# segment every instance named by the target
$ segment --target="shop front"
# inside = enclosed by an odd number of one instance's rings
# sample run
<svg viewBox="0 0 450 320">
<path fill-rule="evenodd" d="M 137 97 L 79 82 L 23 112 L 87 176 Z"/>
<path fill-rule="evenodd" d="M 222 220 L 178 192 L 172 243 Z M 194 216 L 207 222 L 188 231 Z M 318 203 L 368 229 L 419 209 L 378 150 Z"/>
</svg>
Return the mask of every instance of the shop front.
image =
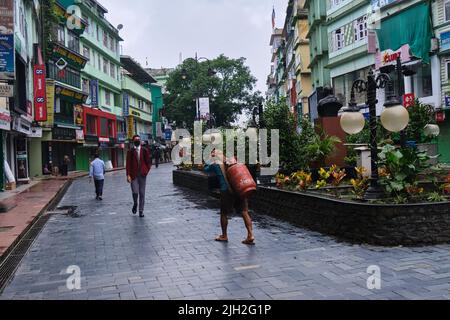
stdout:
<svg viewBox="0 0 450 320">
<path fill-rule="evenodd" d="M 10 172 L 14 177 L 14 181 L 18 184 L 26 184 L 30 182 L 30 168 L 29 157 L 30 141 L 32 133 L 32 122 L 29 116 L 15 114 L 12 118 L 11 127 L 12 130 L 6 134 L 6 142 L 5 140 L 7 171 Z"/>
<path fill-rule="evenodd" d="M 90 107 L 85 105 L 83 108 L 83 118 L 84 128 L 83 126 L 84 141 L 83 145 L 78 148 L 77 153 L 77 169 L 86 171 L 89 170 L 89 165 L 93 158 L 98 151 L 100 156 L 106 163 L 110 161 L 112 166 L 115 168 L 119 166 L 123 163 L 123 157 L 118 146 L 117 131 L 117 121 L 115 115 L 103 111 L 99 109 Z"/>
</svg>

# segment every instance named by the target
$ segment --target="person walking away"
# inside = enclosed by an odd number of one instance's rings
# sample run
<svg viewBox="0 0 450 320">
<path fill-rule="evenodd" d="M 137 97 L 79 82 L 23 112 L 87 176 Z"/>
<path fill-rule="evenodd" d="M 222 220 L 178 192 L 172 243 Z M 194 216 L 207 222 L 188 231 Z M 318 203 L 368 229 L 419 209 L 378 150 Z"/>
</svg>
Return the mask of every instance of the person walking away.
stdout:
<svg viewBox="0 0 450 320">
<path fill-rule="evenodd" d="M 127 180 L 131 185 L 133 200 L 133 206 L 132 213 L 136 215 L 139 208 L 139 215 L 142 219 L 144 216 L 145 199 L 146 187 L 146 181 L 152 165 L 151 158 L 149 150 L 141 145 L 141 139 L 139 135 L 133 136 L 133 147 L 127 152 L 126 167 Z"/>
<path fill-rule="evenodd" d="M 62 176 L 68 176 L 68 168 L 70 164 L 70 159 L 68 155 L 65 155 L 63 161 L 61 173 Z"/>
<path fill-rule="evenodd" d="M 91 163 L 90 168 L 90 183 L 92 183 L 92 179 L 94 180 L 96 196 L 96 200 L 100 200 L 101 202 L 103 199 L 103 191 L 106 169 L 106 167 L 104 161 L 100 159 L 99 154 L 95 154 L 94 159 Z"/>
<path fill-rule="evenodd" d="M 213 162 L 205 164 L 204 171 L 209 172 L 213 172 L 218 177 L 220 185 L 221 221 L 222 235 L 214 239 L 219 242 L 228 242 L 228 235 L 227 231 L 228 227 L 228 216 L 232 213 L 233 209 L 242 214 L 243 219 L 247 230 L 247 238 L 242 243 L 246 245 L 255 245 L 255 239 L 253 231 L 253 223 L 249 211 L 248 200 L 241 198 L 235 193 L 233 191 L 228 181 L 226 173 L 227 167 L 226 159 L 220 151 L 212 151 L 214 152 L 210 155 L 217 160 Z"/>
<path fill-rule="evenodd" d="M 160 148 L 157 146 L 155 149 L 154 153 L 155 163 L 156 168 L 160 167 L 159 166 L 160 158 L 161 157 L 160 152 Z"/>
</svg>

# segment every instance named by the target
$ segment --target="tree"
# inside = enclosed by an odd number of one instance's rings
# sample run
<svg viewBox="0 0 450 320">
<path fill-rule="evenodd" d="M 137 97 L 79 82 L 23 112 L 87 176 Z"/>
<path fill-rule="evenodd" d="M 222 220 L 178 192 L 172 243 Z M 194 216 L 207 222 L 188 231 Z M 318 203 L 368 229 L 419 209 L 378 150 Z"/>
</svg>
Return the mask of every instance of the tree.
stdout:
<svg viewBox="0 0 450 320">
<path fill-rule="evenodd" d="M 290 111 L 284 99 L 280 103 L 268 102 L 264 113 L 264 117 L 266 124 L 266 128 L 269 130 L 279 130 L 280 159 L 281 169 L 283 172 L 290 173 L 306 167 L 310 163 L 303 163 L 305 162 L 301 153 L 301 142 L 300 137 L 296 130 L 296 125 L 295 116 Z"/>
<path fill-rule="evenodd" d="M 209 62 L 205 61 L 198 62 L 194 59 L 187 59 L 171 73 L 167 82 L 167 89 L 168 93 L 165 98 L 167 109 L 166 114 L 170 121 L 176 121 L 178 125 L 185 123 L 188 129 L 192 129 L 197 113 L 196 102 L 196 98 L 201 97 L 210 97 L 210 109 L 215 119 L 215 123 L 217 127 L 228 126 L 235 121 L 240 114 L 250 110 L 261 101 L 261 92 L 253 92 L 256 79 L 251 73 L 249 68 L 245 64 L 245 58 L 231 59 L 221 54 L 219 57 Z M 215 75 L 209 74 L 211 69 L 215 71 Z M 184 74 L 187 79 L 182 79 Z"/>
</svg>

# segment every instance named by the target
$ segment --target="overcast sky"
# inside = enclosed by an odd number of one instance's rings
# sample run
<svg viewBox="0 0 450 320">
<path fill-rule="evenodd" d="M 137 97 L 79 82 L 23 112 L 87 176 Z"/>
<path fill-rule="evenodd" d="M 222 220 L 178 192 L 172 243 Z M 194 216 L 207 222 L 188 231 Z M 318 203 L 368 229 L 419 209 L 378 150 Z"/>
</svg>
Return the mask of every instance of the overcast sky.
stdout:
<svg viewBox="0 0 450 320">
<path fill-rule="evenodd" d="M 107 17 L 113 25 L 123 24 L 124 28 L 120 33 L 124 40 L 122 44 L 124 54 L 132 56 L 144 66 L 148 57 L 148 66 L 153 68 L 168 67 L 175 67 L 179 62 L 181 52 L 183 59 L 195 56 L 196 51 L 200 57 L 213 58 L 221 54 L 234 58 L 246 57 L 253 74 L 258 80 L 257 89 L 264 93 L 266 89 L 266 78 L 270 70 L 270 49 L 269 44 L 272 28 L 271 19 L 273 6 L 275 6 L 277 27 L 281 27 L 284 22 L 285 13 L 288 0 L 111 0 L 99 0 L 109 11 Z"/>
</svg>

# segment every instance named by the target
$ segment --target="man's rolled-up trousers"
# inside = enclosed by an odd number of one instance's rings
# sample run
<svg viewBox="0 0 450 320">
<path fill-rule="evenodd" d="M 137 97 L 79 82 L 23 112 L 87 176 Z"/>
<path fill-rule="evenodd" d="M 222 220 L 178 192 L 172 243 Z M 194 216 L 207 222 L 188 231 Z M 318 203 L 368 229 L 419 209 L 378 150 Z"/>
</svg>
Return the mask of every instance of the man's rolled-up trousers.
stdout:
<svg viewBox="0 0 450 320">
<path fill-rule="evenodd" d="M 132 192 L 133 194 L 134 199 L 135 203 L 138 200 L 134 197 L 138 196 L 139 202 L 139 212 L 144 212 L 145 202 L 146 186 L 146 182 L 147 178 L 141 175 L 138 175 L 131 183 Z"/>
</svg>

